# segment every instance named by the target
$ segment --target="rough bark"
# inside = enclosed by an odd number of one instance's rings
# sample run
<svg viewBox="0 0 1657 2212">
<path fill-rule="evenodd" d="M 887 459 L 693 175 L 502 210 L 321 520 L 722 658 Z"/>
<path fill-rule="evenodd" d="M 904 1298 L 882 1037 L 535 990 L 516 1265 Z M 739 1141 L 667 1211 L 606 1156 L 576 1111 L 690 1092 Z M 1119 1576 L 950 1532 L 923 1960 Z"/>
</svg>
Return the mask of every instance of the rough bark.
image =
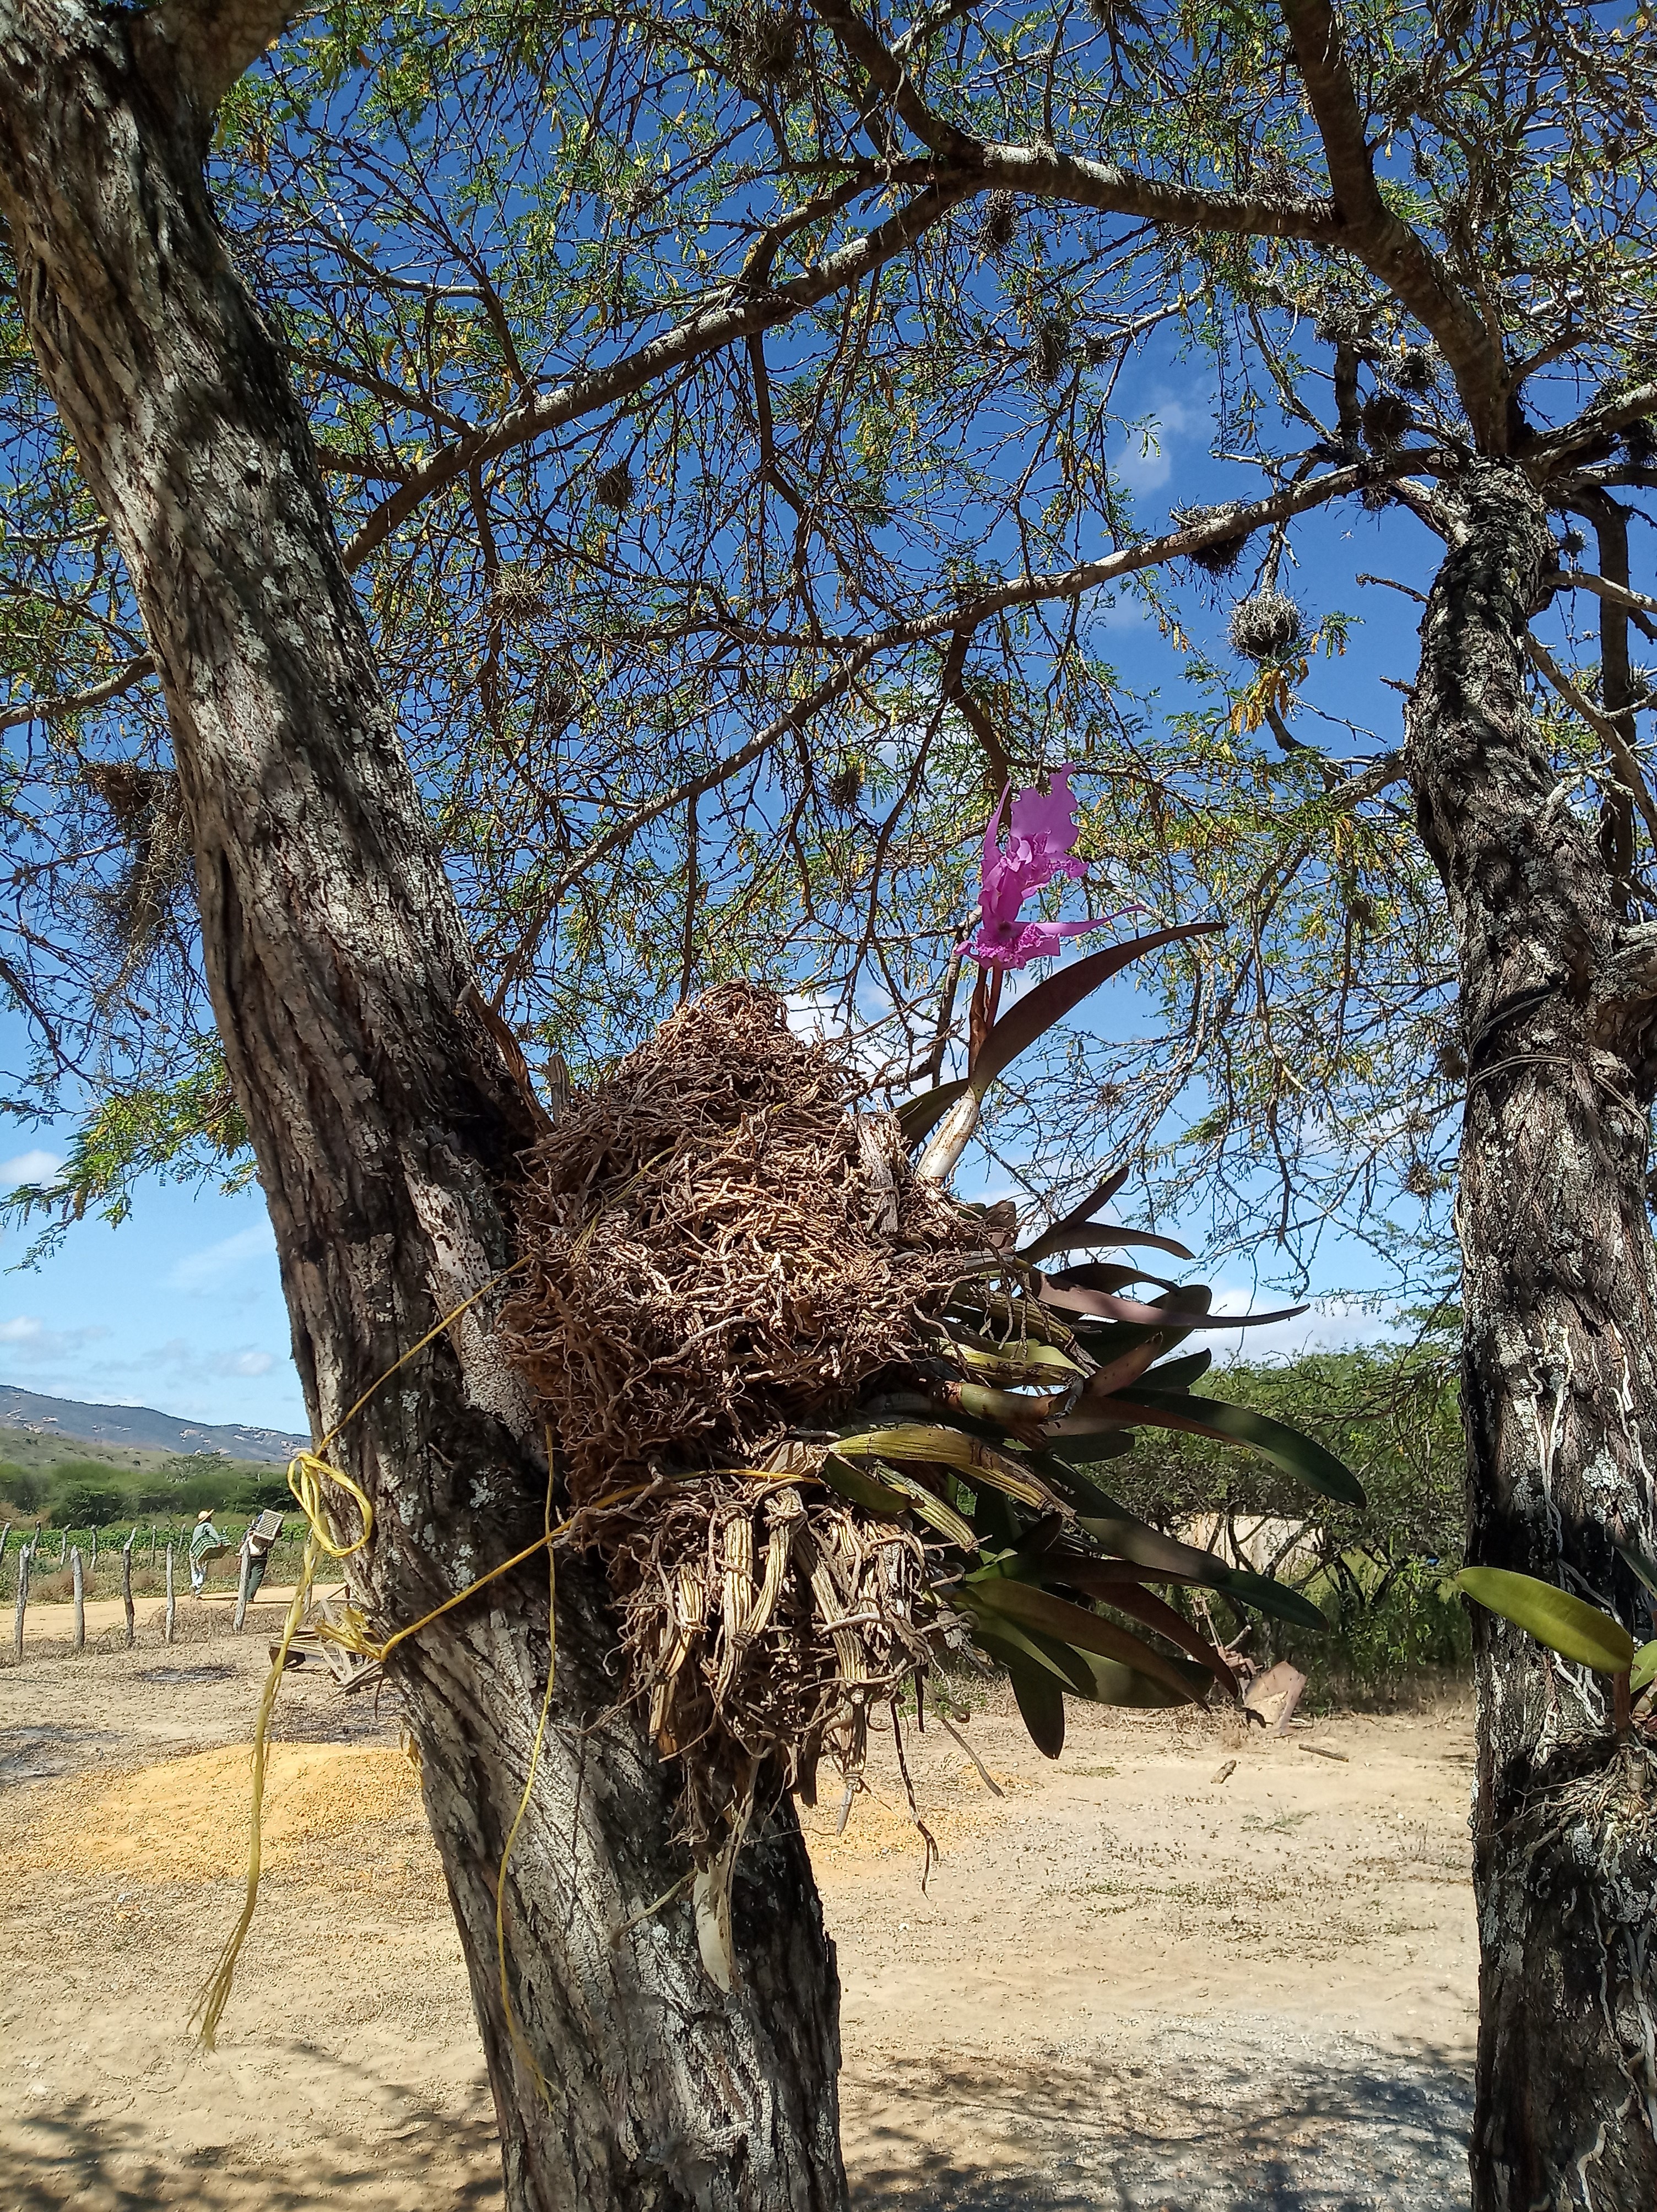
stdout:
<svg viewBox="0 0 1657 2212">
<path fill-rule="evenodd" d="M 1575 811 L 1525 707 L 1523 637 L 1554 555 L 1540 498 L 1518 468 L 1489 462 L 1470 471 L 1455 494 L 1456 532 L 1429 602 L 1406 753 L 1422 830 L 1445 883 L 1458 946 L 1468 1076 L 1459 1199 L 1465 1334 L 1463 1372 L 1472 1560 L 1538 1575 L 1617 1610 L 1639 1637 L 1648 1632 L 1642 1594 L 1613 1547 L 1619 1534 L 1654 1552 L 1652 1464 L 1657 1390 L 1657 1274 L 1646 1201 L 1648 1106 L 1653 1089 L 1650 933 L 1627 928 L 1591 822 Z M 1475 1615 L 1479 1733 L 1473 1822 L 1481 1951 L 1481 2018 L 1472 2166 L 1476 2212 L 1524 2212 L 1542 2206 L 1647 2207 L 1657 2201 L 1657 2081 L 1652 2070 L 1657 1978 L 1648 1960 L 1648 1933 L 1657 1903 L 1657 1854 L 1645 1808 L 1646 1754 L 1617 1748 L 1609 1681 L 1561 1661 L 1490 1614 Z"/>
<path fill-rule="evenodd" d="M 409 1346 L 511 1257 L 510 1185 L 534 1119 L 482 1016 L 462 929 L 343 568 L 306 425 L 272 339 L 229 262 L 202 179 L 207 125 L 179 71 L 166 14 L 93 13 L 65 0 L 0 0 L 0 195 L 37 360 L 128 564 L 165 689 L 198 866 L 205 966 L 230 1069 L 271 1211 L 300 1370 L 320 1434 Z M 561 1573 L 555 1721 L 504 1900 L 511 1997 L 547 2094 L 508 2029 L 495 1963 L 495 1873 L 526 1771 L 548 1658 L 545 1574 L 533 1565 L 403 1647 L 397 1658 L 489 2058 L 511 2206 L 810 2212 L 844 2203 L 836 2099 L 838 1984 L 802 1844 L 785 1813 L 746 1856 L 735 1893 L 740 1991 L 724 1997 L 703 1972 L 684 1901 L 612 1937 L 679 1875 L 662 1775 L 633 1717 L 611 1718 L 612 1635 L 595 1579 L 576 1565 Z M 353 1578 L 385 1628 L 411 1620 L 523 1543 L 538 1525 L 545 1468 L 532 1412 L 494 1344 L 486 1307 L 475 1309 L 374 1400 L 336 1449 L 375 1502 L 375 1538 Z"/>
</svg>

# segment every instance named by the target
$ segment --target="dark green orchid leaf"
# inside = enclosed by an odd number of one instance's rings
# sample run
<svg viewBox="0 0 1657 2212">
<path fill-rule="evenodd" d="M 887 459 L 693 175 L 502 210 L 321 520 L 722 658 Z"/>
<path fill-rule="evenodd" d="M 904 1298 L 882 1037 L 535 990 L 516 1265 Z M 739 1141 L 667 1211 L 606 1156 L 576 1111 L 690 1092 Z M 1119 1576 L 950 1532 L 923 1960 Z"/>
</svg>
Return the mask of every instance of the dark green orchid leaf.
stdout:
<svg viewBox="0 0 1657 2212">
<path fill-rule="evenodd" d="M 1086 1433 L 1087 1425 L 1153 1425 L 1246 1445 L 1262 1454 L 1318 1494 L 1361 1508 L 1366 1502 L 1362 1487 L 1342 1462 L 1304 1434 L 1252 1410 L 1176 1393 L 1161 1393 L 1135 1385 L 1101 1401 L 1084 1398 L 1076 1413 L 1064 1418 L 1057 1432 L 1063 1436 Z"/>
<path fill-rule="evenodd" d="M 1097 1185 L 1082 1204 L 1053 1223 L 1017 1256 L 1029 1262 L 1048 1252 L 1071 1249 L 1068 1240 L 1074 1232 L 1086 1232 L 1092 1224 L 1093 1215 L 1114 1197 L 1127 1178 L 1130 1170 L 1125 1166 L 1113 1171 Z"/>
<path fill-rule="evenodd" d="M 1049 1674 L 1009 1658 L 1005 1662 L 1020 1713 L 1034 1747 L 1047 1759 L 1057 1760 L 1063 1747 L 1066 1718 L 1063 1690 Z"/>
<path fill-rule="evenodd" d="M 1154 1592 L 1141 1586 L 1116 1584 L 1088 1593 L 1141 1622 L 1173 1644 L 1209 1672 L 1233 1698 L 1240 1698 L 1240 1687 L 1234 1672 L 1220 1650 L 1173 1607 Z"/>
<path fill-rule="evenodd" d="M 1199 1702 L 1207 1691 L 1206 1678 L 1199 1671 L 1155 1650 L 1124 1629 L 1032 1582 L 983 1573 L 968 1577 L 957 1591 L 958 1601 L 982 1606 L 1028 1630 L 1045 1633 L 1077 1650 L 1114 1661 L 1180 1694 Z"/>
<path fill-rule="evenodd" d="M 1030 1264 L 1059 1253 L 1081 1249 L 1138 1246 L 1156 1249 L 1190 1261 L 1196 1256 L 1177 1239 L 1148 1231 L 1118 1224 L 1087 1222 L 1070 1228 L 1057 1224 L 1020 1250 L 1016 1256 Z"/>
<path fill-rule="evenodd" d="M 1063 1277 L 1040 1277 L 1039 1296 L 1066 1315 L 1093 1315 L 1101 1319 L 1154 1326 L 1162 1322 L 1188 1330 L 1198 1328 L 1224 1329 L 1260 1327 L 1294 1318 L 1308 1310 L 1306 1305 L 1246 1315 L 1215 1314 L 1211 1311 L 1212 1291 L 1206 1285 L 1173 1285 L 1163 1299 L 1149 1304 L 1094 1288 L 1072 1279 L 1093 1270 L 1065 1270 Z M 1158 1280 L 1161 1279 L 1142 1275 L 1138 1279 Z"/>
<path fill-rule="evenodd" d="M 1151 1368 L 1145 1372 L 1144 1387 L 1162 1391 L 1188 1389 L 1191 1384 L 1206 1374 L 1213 1364 L 1213 1351 L 1205 1349 Z"/>
<path fill-rule="evenodd" d="M 1124 1612 L 1174 1644 L 1213 1675 L 1234 1697 L 1240 1693 L 1235 1674 L 1217 1649 L 1173 1607 L 1151 1591 L 1135 1583 L 1123 1581 L 1118 1563 L 1093 1561 L 1064 1551 L 1050 1551 L 1039 1564 L 1045 1578 Z"/>
<path fill-rule="evenodd" d="M 970 1085 L 964 1079 L 946 1083 L 907 1100 L 896 1109 L 900 1132 L 905 1147 L 911 1151 L 927 1137 L 958 1098 L 965 1095 Z"/>
<path fill-rule="evenodd" d="M 1651 1598 L 1657 1601 L 1657 1566 L 1636 1547 L 1618 1539 L 1614 1545 L 1617 1552 Z"/>
<path fill-rule="evenodd" d="M 1510 1571 L 1479 1566 L 1465 1569 L 1452 1579 L 1474 1601 L 1509 1620 L 1565 1659 L 1612 1676 L 1631 1671 L 1636 1650 L 1629 1632 L 1611 1613 L 1538 1578 Z"/>
<path fill-rule="evenodd" d="M 1272 1578 L 1225 1565 L 1210 1553 L 1168 1536 L 1133 1516 L 1114 1500 L 1094 1490 L 1109 1511 L 1101 1514 L 1085 1510 L 1077 1523 L 1106 1551 L 1147 1570 L 1154 1578 L 1163 1573 L 1215 1590 L 1234 1602 L 1309 1629 L 1326 1632 L 1331 1624 L 1323 1612 L 1301 1593 Z"/>
<path fill-rule="evenodd" d="M 1010 1668 L 1015 1662 L 1040 1668 L 1071 1693 L 1091 1702 L 1129 1709 L 1162 1710 L 1191 1702 L 1184 1688 L 1175 1691 L 1119 1662 L 1074 1648 L 1007 1620 L 982 1613 L 974 1619 L 973 1640 L 991 1657 Z"/>
<path fill-rule="evenodd" d="M 984 1039 L 969 1081 L 979 1097 L 1011 1062 L 1088 996 L 1134 961 L 1168 945 L 1215 933 L 1226 927 L 1220 920 L 1168 927 L 1102 950 L 1060 969 L 1027 994 L 994 1024 Z"/>
<path fill-rule="evenodd" d="M 1239 1606 L 1248 1607 L 1300 1627 L 1327 1633 L 1331 1625 L 1328 1615 L 1304 1594 L 1277 1580 L 1252 1571 L 1220 1567 L 1209 1585 Z"/>
<path fill-rule="evenodd" d="M 1048 1674 L 1067 1691 L 1092 1702 L 1096 1697 L 1094 1680 L 1082 1653 L 1057 1640 L 1030 1632 L 1014 1621 L 994 1615 L 988 1609 L 975 1606 L 960 1608 L 971 1622 L 973 1640 L 1003 1665 L 1020 1663 Z"/>
</svg>

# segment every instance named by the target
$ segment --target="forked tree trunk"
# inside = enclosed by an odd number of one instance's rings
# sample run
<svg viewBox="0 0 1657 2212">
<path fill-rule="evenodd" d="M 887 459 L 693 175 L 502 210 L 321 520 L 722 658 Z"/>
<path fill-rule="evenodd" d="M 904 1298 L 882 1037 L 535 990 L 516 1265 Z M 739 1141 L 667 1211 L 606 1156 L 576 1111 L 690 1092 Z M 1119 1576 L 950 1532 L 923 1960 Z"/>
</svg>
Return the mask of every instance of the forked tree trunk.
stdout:
<svg viewBox="0 0 1657 2212">
<path fill-rule="evenodd" d="M 1652 1468 L 1657 1462 L 1657 1284 L 1646 1189 L 1654 932 L 1623 927 L 1595 830 L 1557 777 L 1524 702 L 1522 637 L 1555 556 L 1541 502 L 1518 468 L 1482 464 L 1453 493 L 1460 528 L 1429 596 L 1407 752 L 1423 832 L 1446 884 L 1459 952 L 1468 1084 L 1459 1186 L 1471 1559 L 1539 1576 L 1616 1609 L 1639 1638 L 1648 1632 L 1642 1593 L 1612 1546 L 1617 1534 L 1654 1553 Z M 1579 2206 L 1645 2212 L 1657 2202 L 1657 2082 L 1653 2071 L 1657 1969 L 1648 1952 L 1657 1900 L 1657 1858 L 1642 1793 L 1646 1757 L 1617 1750 L 1608 1680 L 1552 1657 L 1519 1630 L 1476 1613 L 1478 1729 L 1473 1842 L 1481 1950 L 1481 2017 L 1472 2165 L 1476 2212 Z"/>
<path fill-rule="evenodd" d="M 464 933 L 343 572 L 308 432 L 277 349 L 228 263 L 202 179 L 207 123 L 181 91 L 159 14 L 84 9 L 70 0 L 0 0 L 0 193 L 37 360 L 129 567 L 164 684 L 198 867 L 206 968 L 228 1060 L 272 1214 L 300 1372 L 320 1434 L 410 1345 L 512 1256 L 504 1205 L 533 1117 L 479 1012 Z M 617 1694 L 602 1590 L 577 1566 L 561 1571 L 555 1722 L 504 1900 L 511 1997 L 546 2094 L 509 2031 L 496 1966 L 494 1878 L 527 1766 L 548 1658 L 545 1568 L 533 1565 L 413 1640 L 396 1656 L 489 2058 L 511 2207 L 813 2212 L 844 2203 L 837 2118 L 838 1984 L 802 1842 L 786 1814 L 745 1857 L 734 1904 L 740 1990 L 724 1997 L 703 1971 L 685 1901 L 617 1934 L 681 1874 L 662 1776 L 635 1717 L 600 1720 Z M 359 1580 L 376 1623 L 408 1623 L 524 1543 L 538 1526 L 545 1468 L 537 1425 L 478 1308 L 375 1397 L 336 1449 L 375 1502 L 375 1534 Z"/>
</svg>

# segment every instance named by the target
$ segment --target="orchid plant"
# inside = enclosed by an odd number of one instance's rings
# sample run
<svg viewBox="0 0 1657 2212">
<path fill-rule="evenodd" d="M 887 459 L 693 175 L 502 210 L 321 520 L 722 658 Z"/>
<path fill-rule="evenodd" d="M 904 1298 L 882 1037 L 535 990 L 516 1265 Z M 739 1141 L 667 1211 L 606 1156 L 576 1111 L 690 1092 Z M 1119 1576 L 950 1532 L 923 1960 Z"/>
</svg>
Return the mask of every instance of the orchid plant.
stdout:
<svg viewBox="0 0 1657 2212">
<path fill-rule="evenodd" d="M 986 827 L 983 845 L 978 927 L 967 953 L 979 964 L 970 1024 L 969 1069 L 996 1015 L 1005 973 L 1057 952 L 1066 939 L 1097 930 L 1116 916 L 1057 922 L 1023 920 L 1020 908 L 1031 896 L 1061 876 L 1077 881 L 1085 878 L 1085 865 L 1076 854 L 1077 802 L 1070 783 L 1075 767 L 1068 763 L 1052 775 L 1046 793 L 1033 787 L 1014 793 L 1008 784 Z M 1003 843 L 1002 817 L 1008 817 Z"/>
<path fill-rule="evenodd" d="M 929 1182 L 946 1182 L 978 1123 L 982 1101 L 990 1085 L 1014 1056 L 1137 955 L 1178 939 L 1219 927 L 1214 923 L 1191 925 L 1106 949 L 1049 980 L 1023 998 L 1004 1021 L 997 1019 L 1006 973 L 1059 952 L 1065 939 L 1096 931 L 1137 908 L 1130 907 L 1111 915 L 1070 921 L 1026 921 L 1021 911 L 1029 897 L 1062 877 L 1075 882 L 1085 878 L 1085 865 L 1076 854 L 1077 802 L 1071 782 L 1075 767 L 1068 763 L 1053 772 L 1047 790 L 1005 788 L 984 831 L 977 932 L 963 950 L 978 968 L 970 1008 L 966 1076 L 925 1094 L 928 1126 L 941 1121 L 921 1158 L 917 1171 Z"/>
</svg>

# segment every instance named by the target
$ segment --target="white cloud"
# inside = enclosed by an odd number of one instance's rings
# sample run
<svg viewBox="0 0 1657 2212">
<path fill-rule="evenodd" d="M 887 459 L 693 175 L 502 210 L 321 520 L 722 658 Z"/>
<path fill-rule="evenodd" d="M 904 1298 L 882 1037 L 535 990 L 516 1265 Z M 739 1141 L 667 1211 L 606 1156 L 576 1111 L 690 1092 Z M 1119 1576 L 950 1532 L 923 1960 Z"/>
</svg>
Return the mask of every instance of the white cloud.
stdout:
<svg viewBox="0 0 1657 2212">
<path fill-rule="evenodd" d="M 164 1287 L 196 1294 L 218 1289 L 236 1275 L 251 1261 L 263 1259 L 275 1251 L 273 1233 L 268 1219 L 253 1224 L 247 1229 L 204 1249 L 179 1258 L 163 1280 Z"/>
<path fill-rule="evenodd" d="M 213 1373 L 222 1376 L 247 1377 L 261 1376 L 271 1372 L 275 1363 L 271 1354 L 259 1350 L 248 1349 L 231 1353 L 220 1354 L 210 1363 Z"/>
<path fill-rule="evenodd" d="M 1187 404 L 1171 394 L 1161 393 L 1154 398 L 1142 422 L 1129 434 L 1124 446 L 1113 458 L 1117 474 L 1132 490 L 1147 493 L 1162 489 L 1168 482 L 1173 470 L 1172 443 L 1199 428 L 1203 418 Z"/>
<path fill-rule="evenodd" d="M 1383 1342 L 1393 1334 L 1398 1319 L 1396 1310 L 1366 1299 L 1330 1297 L 1311 1300 L 1306 1311 L 1293 1319 L 1228 1334 L 1216 1329 L 1203 1332 L 1204 1341 L 1214 1350 L 1217 1361 L 1287 1361 L 1311 1352 L 1336 1351 Z M 1216 1289 L 1215 1310 L 1221 1313 L 1274 1310 L 1292 1301 L 1224 1283 Z"/>
<path fill-rule="evenodd" d="M 10 1347 L 9 1351 L 0 1351 L 0 1362 L 8 1370 L 21 1370 L 33 1375 L 51 1371 L 63 1372 L 87 1345 L 107 1337 L 110 1333 L 106 1327 L 93 1325 L 62 1330 L 48 1329 L 38 1317 L 24 1315 L 0 1322 L 0 1347 Z"/>
<path fill-rule="evenodd" d="M 56 1177 L 64 1164 L 57 1155 L 39 1148 L 27 1151 L 0 1164 L 0 1190 L 9 1191 L 23 1184 L 47 1183 Z"/>
</svg>

